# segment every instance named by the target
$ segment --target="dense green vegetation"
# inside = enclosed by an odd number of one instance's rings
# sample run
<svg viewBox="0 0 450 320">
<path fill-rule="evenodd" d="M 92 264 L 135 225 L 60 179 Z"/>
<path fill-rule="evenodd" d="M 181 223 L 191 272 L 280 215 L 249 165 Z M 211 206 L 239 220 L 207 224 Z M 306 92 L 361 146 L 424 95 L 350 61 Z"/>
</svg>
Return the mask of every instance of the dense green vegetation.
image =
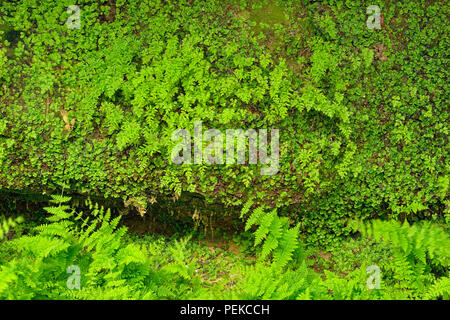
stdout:
<svg viewBox="0 0 450 320">
<path fill-rule="evenodd" d="M 146 218 L 155 204 L 195 193 L 205 207 L 186 207 L 184 212 L 206 227 L 212 215 L 223 217 L 225 212 L 245 222 L 245 232 L 238 228 L 233 243 L 238 242 L 244 253 L 211 252 L 197 241 L 198 234 L 167 239 L 151 234 L 143 238 L 125 230 L 119 216 L 94 204 L 82 215 L 66 197 L 52 197 L 55 207 L 48 207 L 49 221 L 34 228 L 27 219 L 0 215 L 0 298 L 15 299 L 95 298 L 178 299 L 216 298 L 257 299 L 449 299 L 450 285 L 448 270 L 449 247 L 448 36 L 449 5 L 444 1 L 403 1 L 209 0 L 79 0 L 81 28 L 69 28 L 66 22 L 72 13 L 66 11 L 72 0 L 44 1 L 28 0 L 0 1 L 0 193 L 13 190 L 24 193 L 80 195 L 119 199 Z M 279 129 L 280 148 L 279 171 L 276 175 L 260 175 L 261 165 L 171 164 L 172 134 L 178 127 L 193 130 L 195 120 L 218 130 L 256 128 Z M 67 290 L 67 266 L 78 265 L 83 276 L 81 290 Z M 378 5 L 381 10 L 381 29 L 367 28 L 367 6 Z M 375 265 L 381 270 L 381 289 L 368 289 L 366 268 Z M 223 205 L 222 211 L 211 210 L 211 203 Z"/>
<path fill-rule="evenodd" d="M 320 262 L 301 241 L 297 227 L 289 228 L 287 218 L 279 218 L 275 210 L 269 213 L 260 209 L 253 212 L 247 222 L 247 227 L 257 223 L 253 246 L 258 248 L 255 254 L 231 254 L 225 250 L 203 246 L 187 237 L 169 240 L 150 236 L 142 238 L 128 234 L 125 226 L 119 226 L 120 215 L 113 217 L 110 211 L 88 202 L 89 212 L 76 212 L 67 203 L 69 197 L 53 196 L 54 206 L 45 208 L 49 215 L 46 222 L 23 234 L 18 233 L 14 239 L 4 242 L 0 250 L 0 299 L 419 299 L 450 299 L 450 281 L 448 270 L 450 256 L 449 215 L 445 227 L 425 222 L 409 225 L 396 222 L 375 220 L 370 224 L 353 221 L 353 227 L 362 231 L 363 239 L 345 244 L 347 248 L 335 248 L 339 253 Z M 375 263 L 382 271 L 377 288 L 368 287 L 367 267 Z M 80 277 L 79 288 L 72 283 L 73 266 L 77 267 Z M 318 267 L 327 268 L 323 273 L 317 271 Z M 365 253 L 354 255 L 356 249 Z M 351 257 L 345 257 L 345 252 L 351 252 Z"/>
</svg>

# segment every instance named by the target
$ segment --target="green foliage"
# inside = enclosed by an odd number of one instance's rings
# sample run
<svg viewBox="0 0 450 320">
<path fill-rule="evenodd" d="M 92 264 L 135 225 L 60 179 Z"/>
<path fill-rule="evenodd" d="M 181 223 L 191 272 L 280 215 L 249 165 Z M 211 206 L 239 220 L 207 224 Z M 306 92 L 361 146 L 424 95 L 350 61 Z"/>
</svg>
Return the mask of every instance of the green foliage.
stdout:
<svg viewBox="0 0 450 320">
<path fill-rule="evenodd" d="M 435 299 L 442 298 L 440 299 L 450 300 L 450 277 L 446 276 L 436 280 L 435 281 L 431 287 L 427 289 L 427 291 L 424 296 L 424 299 Z"/>
<path fill-rule="evenodd" d="M 280 274 L 280 269 L 273 266 L 268 266 L 259 263 L 252 266 L 242 267 L 239 271 L 242 279 L 233 289 L 230 293 L 224 296 L 225 299 L 254 300 L 286 300 L 319 298 L 324 293 L 323 288 L 319 287 L 320 278 L 304 265 L 296 270 L 286 270 Z"/>
<path fill-rule="evenodd" d="M 439 298 L 448 297 L 449 293 L 448 288 L 448 272 L 450 253 L 450 237 L 447 231 L 440 226 L 435 225 L 427 221 L 423 221 L 410 226 L 406 220 L 403 224 L 393 220 L 387 221 L 375 220 L 368 223 L 357 222 L 353 222 L 353 227 L 359 229 L 364 236 L 372 238 L 376 241 L 381 241 L 392 246 L 392 257 L 381 262 L 381 265 L 399 287 L 405 289 L 412 297 L 421 296 Z M 438 280 L 437 276 L 442 276 Z"/>
<path fill-rule="evenodd" d="M 394 221 L 383 221 L 375 220 L 370 223 L 352 221 L 352 227 L 360 230 L 364 238 L 355 242 L 350 242 L 332 253 L 338 257 L 331 259 L 335 272 L 324 269 L 324 278 L 320 277 L 308 267 L 307 260 L 302 257 L 298 267 L 280 268 L 279 262 L 275 259 L 268 266 L 261 261 L 239 271 L 242 276 L 242 282 L 234 290 L 229 298 L 248 299 L 326 299 L 340 300 L 381 299 L 449 299 L 448 283 L 449 235 L 442 227 L 426 222 L 417 223 L 411 226 Z M 254 232 L 256 246 L 264 240 L 263 250 L 259 253 L 259 258 L 266 258 L 264 247 L 272 233 L 278 235 L 279 230 L 270 226 L 274 221 L 281 220 L 276 214 L 276 210 L 266 213 L 260 206 L 247 218 L 246 229 L 255 224 L 260 226 Z M 369 276 L 367 272 L 369 266 L 381 266 L 380 287 L 373 289 L 368 287 Z M 289 243 L 298 243 L 298 228 L 289 228 L 287 220 L 283 234 L 289 234 Z M 348 268 L 337 263 L 339 259 L 358 262 Z M 282 248 L 285 244 L 280 243 L 276 249 Z M 367 250 L 366 256 L 360 254 Z M 287 251 L 292 251 L 288 246 Z M 381 241 L 385 243 L 377 245 Z M 372 247 L 366 247 L 369 243 Z"/>
<path fill-rule="evenodd" d="M 257 253 L 257 264 L 239 263 L 235 271 L 240 280 L 215 275 L 215 283 L 206 285 L 187 239 L 178 239 L 166 245 L 152 239 L 147 243 L 128 242 L 126 230 L 111 212 L 92 204 L 88 213 L 75 212 L 65 196 L 53 196 L 47 223 L 20 237 L 20 219 L 0 217 L 0 299 L 88 298 L 132 298 L 141 299 L 217 297 L 267 299 L 448 299 L 449 214 L 448 81 L 448 5 L 443 1 L 379 1 L 383 19 L 379 31 L 366 28 L 366 1 L 237 1 L 233 0 L 79 1 L 82 22 L 80 30 L 66 27 L 68 1 L 22 1 L 0 1 L 0 189 L 35 191 L 50 194 L 62 187 L 69 192 L 120 198 L 144 214 L 148 204 L 161 196 L 178 198 L 182 192 L 201 194 L 206 203 L 216 202 L 241 209 L 241 218 L 251 212 L 244 227 L 247 233 L 254 227 L 254 248 Z M 280 133 L 279 173 L 272 176 L 259 175 L 260 165 L 171 165 L 172 133 L 181 127 L 193 131 L 194 121 L 202 121 L 205 127 L 221 129 L 277 128 Z M 314 256 L 324 273 L 320 278 L 313 272 L 305 246 L 327 246 L 332 257 Z M 366 267 L 379 265 L 383 273 L 382 289 L 368 290 Z M 68 266 L 80 266 L 83 283 L 80 290 L 68 290 L 66 280 Z M 348 240 L 356 228 L 364 237 Z M 346 223 L 351 219 L 370 223 Z"/>
<path fill-rule="evenodd" d="M 22 223 L 24 219 L 20 216 L 15 218 L 11 217 L 6 218 L 5 216 L 0 216 L 0 241 L 4 239 L 10 231 L 14 229 L 18 224 Z"/>
<path fill-rule="evenodd" d="M 254 225 L 259 225 L 255 233 L 255 240 L 254 245 L 257 246 L 263 242 L 260 258 L 263 260 L 272 255 L 275 268 L 283 268 L 292 258 L 293 254 L 299 246 L 298 234 L 299 232 L 299 225 L 292 228 L 290 228 L 289 218 L 285 217 L 279 218 L 275 209 L 268 213 L 265 212 L 263 207 L 258 207 L 248 218 L 246 223 L 245 230 L 249 230 Z"/>
<path fill-rule="evenodd" d="M 435 225 L 428 221 L 422 221 L 411 226 L 406 220 L 403 224 L 394 220 L 387 221 L 375 220 L 367 224 L 359 223 L 359 227 L 361 232 L 364 236 L 371 237 L 378 241 L 389 243 L 396 247 L 401 249 L 404 255 L 413 257 L 419 262 L 425 264 L 427 258 L 433 263 L 447 267 L 450 263 L 449 259 L 450 255 L 450 238 L 448 234 L 442 227 Z"/>
<path fill-rule="evenodd" d="M 438 210 L 448 198 L 448 107 L 447 31 L 448 6 L 441 2 L 411 1 L 379 2 L 385 21 L 377 32 L 366 28 L 365 2 L 326 1 L 321 3 L 285 1 L 253 2 L 243 6 L 237 1 L 133 1 L 109 3 L 86 0 L 80 3 L 82 24 L 80 29 L 67 29 L 66 1 L 45 2 L 36 7 L 33 1 L 2 1 L 0 5 L 0 172 L 0 188 L 54 191 L 65 185 L 69 192 L 93 192 L 104 196 L 151 199 L 159 195 L 177 195 L 182 192 L 196 192 L 226 205 L 241 206 L 251 198 L 256 205 L 275 207 L 291 205 L 289 216 L 297 218 L 308 242 L 326 244 L 352 231 L 344 225 L 347 219 L 386 214 L 394 218 L 402 214 L 415 215 Z M 256 165 L 203 166 L 170 166 L 171 134 L 177 127 L 192 130 L 195 120 L 200 120 L 210 128 L 224 129 L 276 128 L 280 130 L 280 166 L 278 175 L 261 176 Z"/>
<path fill-rule="evenodd" d="M 6 74 L 7 76 L 7 60 L 6 51 L 5 49 L 1 49 L 0 52 L 0 79 L 2 79 Z"/>
<path fill-rule="evenodd" d="M 25 235 L 11 241 L 8 245 L 17 255 L 9 261 L 1 261 L 0 268 L 0 298 L 5 299 L 93 299 L 155 299 L 180 297 L 184 294 L 188 296 L 195 286 L 191 278 L 193 265 L 186 263 L 183 252 L 186 241 L 180 243 L 172 251 L 175 260 L 164 268 L 152 268 L 151 248 L 124 241 L 126 227 L 118 227 L 120 216 L 112 218 L 110 211 L 89 203 L 90 212 L 87 216 L 82 213 L 75 213 L 68 205 L 62 204 L 71 198 L 54 196 L 52 201 L 60 205 L 46 208 L 49 223 L 36 227 L 37 234 L 33 236 Z M 80 269 L 81 288 L 69 288 L 69 276 L 66 272 L 71 265 Z"/>
<path fill-rule="evenodd" d="M 300 243 L 298 227 L 290 228 L 288 221 L 279 217 L 274 210 L 268 212 L 260 207 L 252 212 L 247 221 L 248 229 L 253 225 L 259 226 L 253 232 L 256 245 L 261 247 L 254 260 L 232 255 L 227 257 L 223 252 L 200 247 L 189 237 L 175 239 L 170 242 L 148 235 L 144 237 L 130 237 L 126 228 L 120 225 L 120 216 L 113 217 L 111 212 L 87 200 L 88 213 L 77 212 L 68 205 L 69 197 L 53 196 L 51 201 L 54 205 L 46 208 L 48 223 L 37 226 L 34 231 L 3 242 L 0 248 L 0 298 L 5 299 L 250 299 L 371 299 L 449 299 L 448 248 L 449 235 L 442 227 L 422 222 L 411 226 L 394 222 L 353 223 L 353 227 L 361 229 L 364 238 L 351 241 L 337 249 L 329 251 L 333 257 L 323 258 L 330 263 L 325 264 L 311 255 L 312 251 Z M 380 266 L 380 288 L 369 289 L 368 266 Z M 267 253 L 264 248 L 272 235 L 278 241 L 276 246 Z M 277 220 L 280 228 L 270 227 Z M 74 280 L 79 275 L 79 288 Z M 343 260 L 350 260 L 351 264 L 342 264 Z"/>
</svg>

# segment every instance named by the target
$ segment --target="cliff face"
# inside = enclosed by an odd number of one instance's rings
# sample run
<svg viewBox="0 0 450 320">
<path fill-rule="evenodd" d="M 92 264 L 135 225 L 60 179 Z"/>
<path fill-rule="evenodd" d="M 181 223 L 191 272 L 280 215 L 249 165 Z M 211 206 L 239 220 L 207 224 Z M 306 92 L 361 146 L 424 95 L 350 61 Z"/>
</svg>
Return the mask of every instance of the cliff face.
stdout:
<svg viewBox="0 0 450 320">
<path fill-rule="evenodd" d="M 440 213 L 448 200 L 448 112 L 446 23 L 448 8 L 440 3 L 414 4 L 407 1 L 381 6 L 380 28 L 369 28 L 366 20 L 373 19 L 362 4 L 301 4 L 285 2 L 284 6 L 250 4 L 245 9 L 232 2 L 197 1 L 182 3 L 177 1 L 142 3 L 138 1 L 98 3 L 88 1 L 77 9 L 67 11 L 65 5 L 57 1 L 34 7 L 28 3 L 1 2 L 0 28 L 3 32 L 0 51 L 0 189 L 41 193 L 62 192 L 118 199 L 144 216 L 157 202 L 167 207 L 164 198 L 190 198 L 177 203 L 191 218 L 198 206 L 195 201 L 200 196 L 205 217 L 212 210 L 219 217 L 231 211 L 236 216 L 242 205 L 280 207 L 295 220 L 302 221 L 303 231 L 310 234 L 312 241 L 329 241 L 328 234 L 340 235 L 350 232 L 344 225 L 349 217 L 397 216 Z M 206 128 L 224 133 L 228 130 L 278 130 L 278 171 L 272 175 L 261 174 L 265 164 L 251 161 L 247 152 L 244 163 L 173 163 L 171 153 L 179 141 L 172 139 L 176 130 L 185 129 L 194 137 L 194 123 L 201 121 Z M 213 152 L 220 142 L 211 138 L 204 143 L 202 152 Z M 275 150 L 269 137 L 266 150 L 269 154 Z M 252 150 L 247 140 L 244 150 Z"/>
</svg>

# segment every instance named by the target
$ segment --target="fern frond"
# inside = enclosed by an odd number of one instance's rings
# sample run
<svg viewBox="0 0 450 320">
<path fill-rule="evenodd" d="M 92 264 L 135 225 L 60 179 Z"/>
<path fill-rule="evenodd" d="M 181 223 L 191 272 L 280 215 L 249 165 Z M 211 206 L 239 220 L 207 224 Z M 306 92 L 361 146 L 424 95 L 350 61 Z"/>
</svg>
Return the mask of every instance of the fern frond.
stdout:
<svg viewBox="0 0 450 320">
<path fill-rule="evenodd" d="M 287 230 L 280 240 L 279 245 L 273 252 L 275 266 L 282 268 L 292 259 L 292 255 L 295 250 L 298 246 L 298 241 L 299 223 L 293 228 Z"/>
<path fill-rule="evenodd" d="M 245 229 L 245 231 L 248 231 L 254 224 L 258 224 L 260 220 L 265 213 L 264 208 L 261 206 L 254 210 L 252 214 L 249 217 L 246 222 Z"/>
<path fill-rule="evenodd" d="M 429 299 L 427 300 L 443 298 L 444 299 L 450 299 L 450 277 L 446 276 L 448 277 L 443 277 L 435 281 L 432 286 L 428 289 L 424 296 L 424 299 Z"/>
<path fill-rule="evenodd" d="M 71 199 L 71 197 L 61 195 L 53 194 L 55 195 L 51 195 L 51 199 L 49 201 L 50 203 L 59 204 L 69 202 Z"/>
<path fill-rule="evenodd" d="M 276 216 L 276 210 L 272 210 L 269 214 L 267 214 L 261 219 L 260 224 L 258 228 L 254 234 L 255 236 L 255 242 L 254 244 L 255 246 L 261 243 L 264 238 L 271 230 L 272 223 L 274 220 Z"/>
</svg>

